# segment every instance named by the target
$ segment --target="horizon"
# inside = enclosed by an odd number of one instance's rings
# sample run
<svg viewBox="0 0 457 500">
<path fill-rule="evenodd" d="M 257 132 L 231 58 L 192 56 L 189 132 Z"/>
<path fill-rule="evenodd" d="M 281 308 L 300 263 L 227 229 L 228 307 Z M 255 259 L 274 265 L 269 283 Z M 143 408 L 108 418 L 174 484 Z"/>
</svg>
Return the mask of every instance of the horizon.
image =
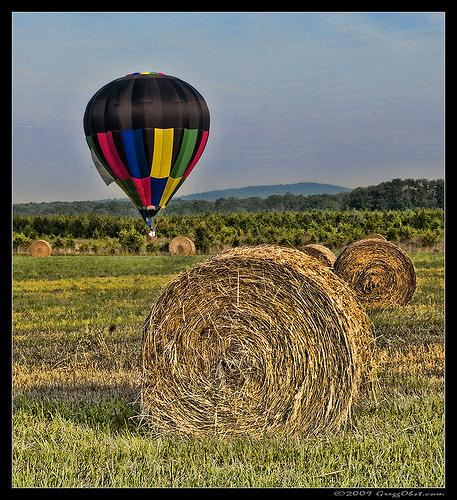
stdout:
<svg viewBox="0 0 457 500">
<path fill-rule="evenodd" d="M 128 202 L 130 200 L 126 197 L 112 197 L 108 198 L 87 199 L 65 200 L 36 201 L 20 202 L 13 202 L 13 205 L 28 204 L 55 203 L 91 202 L 120 201 Z M 187 196 L 199 194 L 205 194 L 213 192 L 222 191 L 263 187 L 268 187 L 281 185 L 283 186 L 301 184 L 324 184 L 326 183 L 316 183 L 309 181 L 302 181 L 302 182 L 283 184 L 252 185 L 248 186 L 242 186 L 235 188 L 216 189 L 202 192 L 190 193 L 187 195 L 182 195 L 174 197 L 174 199 L 179 199 L 183 196 Z M 338 185 L 327 184 L 331 186 L 349 190 L 349 192 L 360 187 L 374 187 L 380 184 L 393 181 L 395 179 L 389 179 L 377 184 L 364 186 L 357 186 L 353 188 L 349 188 L 344 186 Z M 430 181 L 445 180 L 441 178 L 421 178 Z M 301 196 L 313 196 L 313 194 L 307 194 Z M 399 179 L 403 181 L 407 179 Z M 337 193 L 329 193 L 332 194 L 339 194 Z"/>
<path fill-rule="evenodd" d="M 256 185 L 242 186 L 234 188 L 212 189 L 213 190 L 191 193 L 184 195 L 177 195 L 172 199 L 178 199 L 184 196 L 188 196 L 200 194 L 204 194 L 213 192 L 222 191 L 253 188 L 264 187 L 278 186 L 279 185 L 286 186 L 300 184 L 325 184 L 327 183 L 317 183 L 310 181 L 301 181 L 303 182 L 292 183 L 276 184 Z M 12 204 L 39 203 L 72 202 L 100 201 L 121 200 L 129 201 L 127 197 L 116 198 L 115 196 L 110 198 L 93 199 L 81 200 L 83 199 L 74 200 L 54 200 L 48 201 L 26 202 L 17 202 Z M 329 184 L 326 184 L 334 187 L 345 189 L 352 190 L 355 188 L 348 188 L 344 186 Z"/>
<path fill-rule="evenodd" d="M 82 118 L 87 102 L 102 85 L 131 71 L 162 71 L 189 82 L 205 97 L 211 114 L 209 139 L 203 156 L 176 196 L 245 187 L 312 182 L 353 188 L 375 185 L 393 178 L 444 179 L 444 12 L 375 13 L 214 13 L 210 12 L 180 13 L 14 13 L 13 18 L 13 203 L 64 201 L 96 201 L 102 199 L 129 199 L 117 185 L 106 186 L 93 165 L 82 128 Z"/>
</svg>

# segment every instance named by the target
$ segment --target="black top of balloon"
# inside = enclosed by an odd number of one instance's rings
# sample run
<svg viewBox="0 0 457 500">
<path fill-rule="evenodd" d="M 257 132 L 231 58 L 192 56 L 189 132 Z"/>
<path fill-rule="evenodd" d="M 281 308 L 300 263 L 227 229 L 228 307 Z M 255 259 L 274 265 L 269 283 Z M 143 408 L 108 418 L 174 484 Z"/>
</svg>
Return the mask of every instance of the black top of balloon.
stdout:
<svg viewBox="0 0 457 500">
<path fill-rule="evenodd" d="M 209 130 L 210 117 L 207 105 L 203 97 L 194 87 L 179 78 L 161 73 L 132 73 L 115 80 L 105 85 L 95 93 L 87 105 L 84 116 L 84 130 L 86 136 L 97 133 L 120 130 L 131 130 L 149 128 L 180 128 Z"/>
</svg>

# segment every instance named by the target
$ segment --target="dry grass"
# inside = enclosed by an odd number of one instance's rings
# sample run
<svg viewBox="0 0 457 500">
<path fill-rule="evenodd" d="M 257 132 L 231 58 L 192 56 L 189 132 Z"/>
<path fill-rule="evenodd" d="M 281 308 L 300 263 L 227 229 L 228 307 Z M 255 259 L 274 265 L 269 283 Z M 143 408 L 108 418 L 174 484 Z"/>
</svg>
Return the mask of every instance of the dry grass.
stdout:
<svg viewBox="0 0 457 500">
<path fill-rule="evenodd" d="M 337 257 L 331 250 L 324 246 L 319 244 L 309 244 L 300 248 L 300 250 L 315 258 L 320 262 L 328 267 L 332 268 L 335 262 Z"/>
<path fill-rule="evenodd" d="M 142 413 L 155 432 L 202 436 L 211 434 L 263 436 L 277 434 L 309 436 L 338 428 L 346 420 L 368 374 L 373 375 L 372 351 L 373 343 L 370 321 L 347 285 L 313 258 L 297 250 L 271 246 L 261 246 L 229 250 L 187 270 L 170 283 L 153 306 L 144 328 L 143 351 Z"/>
<path fill-rule="evenodd" d="M 171 255 L 176 255 L 189 256 L 195 254 L 195 247 L 194 242 L 190 239 L 186 237 L 182 236 L 177 236 L 170 241 L 168 249 Z"/>
<path fill-rule="evenodd" d="M 50 244 L 45 240 L 35 240 L 30 246 L 29 249 L 30 254 L 35 257 L 47 257 L 51 255 L 52 253 L 52 248 Z"/>
<path fill-rule="evenodd" d="M 428 345 L 407 345 L 407 347 L 391 349 L 387 348 L 383 349 L 378 353 L 379 367 L 379 371 L 394 375 L 430 376 L 439 377 L 444 377 L 444 365 L 445 361 L 444 354 L 444 343 L 432 343 Z"/>
<path fill-rule="evenodd" d="M 337 259 L 334 266 L 334 272 L 353 288 L 362 304 L 367 307 L 376 307 L 381 308 L 407 304 L 413 296 L 416 286 L 416 272 L 413 264 L 406 252 L 392 242 L 375 239 L 363 239 L 355 242 L 345 247 Z"/>
</svg>

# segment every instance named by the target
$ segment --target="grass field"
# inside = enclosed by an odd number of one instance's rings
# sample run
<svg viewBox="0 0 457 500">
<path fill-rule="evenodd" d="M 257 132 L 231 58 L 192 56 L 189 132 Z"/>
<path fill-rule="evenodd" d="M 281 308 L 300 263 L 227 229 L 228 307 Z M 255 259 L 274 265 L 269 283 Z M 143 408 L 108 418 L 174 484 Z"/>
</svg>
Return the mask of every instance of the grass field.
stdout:
<svg viewBox="0 0 457 500">
<path fill-rule="evenodd" d="M 25 256 L 14 256 L 13 266 L 13 487 L 390 487 L 444 487 L 444 258 L 442 253 L 411 253 L 418 275 L 416 294 L 408 306 L 381 311 L 368 311 L 375 327 L 380 361 L 380 391 L 377 402 L 362 402 L 354 409 L 350 422 L 339 432 L 319 438 L 281 438 L 255 441 L 247 437 L 224 441 L 215 438 L 207 440 L 154 438 L 138 422 L 139 403 L 140 352 L 142 325 L 152 303 L 169 280 L 181 270 L 207 257 L 85 256 L 65 256 L 37 259 Z"/>
</svg>

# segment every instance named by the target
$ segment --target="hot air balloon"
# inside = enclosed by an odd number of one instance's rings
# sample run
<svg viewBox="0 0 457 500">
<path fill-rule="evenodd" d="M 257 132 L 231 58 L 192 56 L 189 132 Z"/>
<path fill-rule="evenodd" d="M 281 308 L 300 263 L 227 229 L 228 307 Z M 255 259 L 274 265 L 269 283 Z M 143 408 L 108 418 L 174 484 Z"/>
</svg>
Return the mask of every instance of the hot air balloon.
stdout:
<svg viewBox="0 0 457 500">
<path fill-rule="evenodd" d="M 208 107 L 202 95 L 188 83 L 176 77 L 159 72 L 140 72 L 128 74 L 105 85 L 93 95 L 86 107 L 83 123 L 86 140 L 91 152 L 93 162 L 106 185 L 115 182 L 127 194 L 141 215 L 153 235 L 153 217 L 166 206 L 194 168 L 203 153 L 208 139 L 210 119 Z"/>
</svg>

